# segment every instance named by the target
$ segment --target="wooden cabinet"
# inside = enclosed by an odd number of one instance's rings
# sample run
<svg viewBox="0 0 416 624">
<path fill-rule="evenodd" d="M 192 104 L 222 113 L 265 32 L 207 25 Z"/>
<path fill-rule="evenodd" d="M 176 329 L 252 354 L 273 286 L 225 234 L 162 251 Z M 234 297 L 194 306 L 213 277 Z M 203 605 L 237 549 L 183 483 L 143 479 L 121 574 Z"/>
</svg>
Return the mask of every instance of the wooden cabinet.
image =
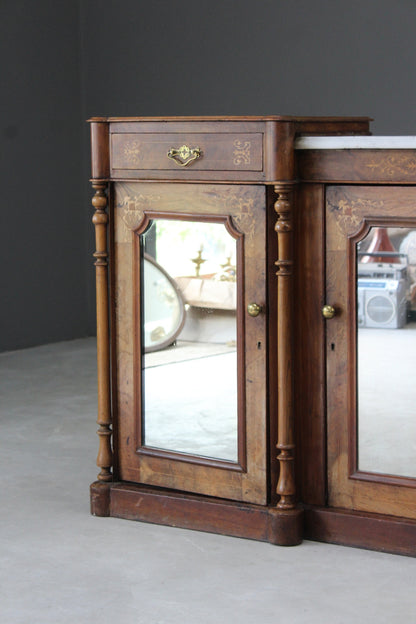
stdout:
<svg viewBox="0 0 416 624">
<path fill-rule="evenodd" d="M 305 509 L 305 535 L 313 539 L 415 555 L 416 522 L 415 415 L 416 395 L 412 378 L 415 362 L 415 258 L 412 247 L 416 239 L 416 145 L 414 137 L 363 137 L 356 139 L 302 139 L 298 141 L 297 162 L 301 180 L 298 208 L 297 255 L 299 263 L 296 290 L 297 300 L 302 301 L 296 321 L 296 385 L 301 390 L 296 407 L 300 496 Z"/>
<path fill-rule="evenodd" d="M 415 477 L 404 464 L 384 461 L 394 453 L 403 456 L 403 448 L 384 447 L 375 460 L 367 441 L 375 438 L 363 415 L 374 415 L 364 402 L 365 395 L 374 392 L 359 375 L 365 368 L 364 332 L 358 331 L 360 321 L 372 340 L 379 328 L 398 336 L 402 333 L 403 305 L 411 305 L 410 267 L 398 257 L 377 264 L 393 265 L 388 275 L 369 271 L 370 245 L 376 228 L 403 241 L 416 227 L 415 150 L 408 148 L 385 149 L 368 141 L 368 118 L 208 117 L 202 118 L 95 118 L 91 120 L 93 204 L 95 208 L 97 297 L 99 466 L 101 471 L 91 490 L 92 513 L 217 532 L 287 545 L 300 543 L 302 536 L 413 554 L 416 532 Z M 403 414 L 392 402 L 389 438 Z M 397 362 L 387 358 L 382 370 L 397 369 Z M 333 318 L 323 318 L 322 307 L 332 306 Z M 387 386 L 389 376 L 377 377 L 379 386 Z M 405 375 L 411 376 L 412 362 L 408 361 Z M 398 310 L 392 316 L 387 310 L 389 303 Z M 380 320 L 382 328 L 369 327 Z"/>
<path fill-rule="evenodd" d="M 413 381 L 416 358 L 416 145 L 415 137 L 368 137 L 368 119 L 260 117 L 201 118 L 95 118 L 91 120 L 93 201 L 96 249 L 98 373 L 99 477 L 91 486 L 91 513 L 217 532 L 285 545 L 300 544 L 302 537 L 405 554 L 416 555 L 416 392 Z"/>
</svg>

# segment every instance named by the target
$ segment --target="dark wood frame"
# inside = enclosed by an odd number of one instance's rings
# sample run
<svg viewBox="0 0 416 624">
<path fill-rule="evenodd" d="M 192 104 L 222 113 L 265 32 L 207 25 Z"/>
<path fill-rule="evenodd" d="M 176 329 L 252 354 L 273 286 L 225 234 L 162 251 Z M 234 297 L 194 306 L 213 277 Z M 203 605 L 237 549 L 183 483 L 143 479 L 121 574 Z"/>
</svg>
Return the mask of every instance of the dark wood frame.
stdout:
<svg viewBox="0 0 416 624">
<path fill-rule="evenodd" d="M 349 262 L 348 273 L 350 277 L 349 284 L 349 332 L 350 336 L 349 345 L 351 361 L 357 361 L 357 342 L 354 338 L 355 334 L 357 305 L 356 298 L 356 244 L 365 238 L 372 227 L 403 227 L 416 228 L 416 213 L 414 219 L 398 217 L 366 218 L 357 232 L 349 238 Z M 349 409 L 349 430 L 350 434 L 349 451 L 349 478 L 359 481 L 365 481 L 395 485 L 400 485 L 416 489 L 416 478 L 392 475 L 385 473 L 375 473 L 359 470 L 358 461 L 357 408 L 357 386 L 356 369 L 351 368 L 349 385 L 351 409 Z"/>
<path fill-rule="evenodd" d="M 144 219 L 142 223 L 134 232 L 133 257 L 133 277 L 136 292 L 141 292 L 141 263 L 140 236 L 145 230 L 151 220 L 159 218 L 166 220 L 178 220 L 222 224 L 230 235 L 236 242 L 236 253 L 238 270 L 237 275 L 237 356 L 238 436 L 238 458 L 237 462 L 195 456 L 183 453 L 148 447 L 143 444 L 141 428 L 141 406 L 142 402 L 141 391 L 142 384 L 137 384 L 135 397 L 135 408 L 137 427 L 135 438 L 136 442 L 137 453 L 154 457 L 158 457 L 206 466 L 211 466 L 239 472 L 245 472 L 247 468 L 246 448 L 245 403 L 245 352 L 244 277 L 244 237 L 234 226 L 230 216 L 216 216 L 209 214 L 170 213 L 147 210 L 144 214 Z M 140 332 L 136 332 L 134 342 L 134 379 L 140 379 L 142 370 L 142 349 Z M 141 310 L 137 296 L 134 301 L 134 327 L 140 327 Z"/>
</svg>

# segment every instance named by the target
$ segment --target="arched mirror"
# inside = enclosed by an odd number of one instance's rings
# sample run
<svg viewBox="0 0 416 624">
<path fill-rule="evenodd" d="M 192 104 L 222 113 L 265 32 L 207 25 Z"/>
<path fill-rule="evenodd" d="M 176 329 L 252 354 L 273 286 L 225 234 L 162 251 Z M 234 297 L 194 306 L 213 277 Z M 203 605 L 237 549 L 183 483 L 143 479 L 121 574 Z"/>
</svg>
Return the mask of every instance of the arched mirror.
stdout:
<svg viewBox="0 0 416 624">
<path fill-rule="evenodd" d="M 357 396 L 358 470 L 365 472 L 416 477 L 416 385 L 414 381 L 414 373 L 416 369 L 416 228 L 371 227 L 363 239 L 357 244 L 356 285 L 357 319 Z"/>
<path fill-rule="evenodd" d="M 238 413 L 236 312 L 237 308 L 237 248 L 236 239 L 226 226 L 227 221 L 154 218 L 140 236 L 140 246 L 143 251 L 141 301 L 144 348 L 142 355 L 142 444 L 146 447 L 234 462 L 238 461 Z"/>
</svg>

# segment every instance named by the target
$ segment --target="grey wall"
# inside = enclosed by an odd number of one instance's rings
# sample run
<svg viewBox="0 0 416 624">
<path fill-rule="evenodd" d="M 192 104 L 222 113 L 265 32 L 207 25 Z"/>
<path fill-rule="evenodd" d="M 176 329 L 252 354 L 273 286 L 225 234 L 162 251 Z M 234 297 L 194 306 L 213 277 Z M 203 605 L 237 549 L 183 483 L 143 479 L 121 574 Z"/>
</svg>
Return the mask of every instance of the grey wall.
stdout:
<svg viewBox="0 0 416 624">
<path fill-rule="evenodd" d="M 85 335 L 87 331 L 87 317 L 85 200 L 82 194 L 83 158 L 84 150 L 81 131 L 79 27 L 78 4 L 73 2 L 0 0 L 0 57 L 2 61 L 0 111 L 1 134 L 0 279 L 0 350 L 8 350 Z"/>
<path fill-rule="evenodd" d="M 0 0 L 0 42 L 3 65 L 1 109 L 2 139 L 1 232 L 0 351 L 91 334 L 94 330 L 93 252 L 89 182 L 89 145 L 86 118 L 93 115 L 282 114 L 305 115 L 368 115 L 374 117 L 373 131 L 378 134 L 416 134 L 416 97 L 415 62 L 416 2 L 410 0 L 222 0 L 76 0 Z"/>
<path fill-rule="evenodd" d="M 366 115 L 375 117 L 374 131 L 378 133 L 416 133 L 416 95 L 415 62 L 416 0 L 251 0 L 105 0 L 91 0 L 82 3 L 85 41 L 85 87 L 88 113 L 97 115 L 242 114 Z"/>
</svg>

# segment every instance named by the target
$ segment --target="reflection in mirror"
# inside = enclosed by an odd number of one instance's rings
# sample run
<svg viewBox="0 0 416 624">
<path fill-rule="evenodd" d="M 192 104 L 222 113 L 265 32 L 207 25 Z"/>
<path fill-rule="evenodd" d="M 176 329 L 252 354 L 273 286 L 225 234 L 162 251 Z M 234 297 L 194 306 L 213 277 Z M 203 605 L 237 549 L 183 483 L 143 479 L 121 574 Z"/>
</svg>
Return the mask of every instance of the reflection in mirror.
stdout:
<svg viewBox="0 0 416 624">
<path fill-rule="evenodd" d="M 234 462 L 238 459 L 237 364 L 236 308 L 237 296 L 237 263 L 236 242 L 223 223 L 161 219 L 154 219 L 140 238 L 143 252 L 141 301 L 144 314 L 142 333 L 144 344 L 142 359 L 142 438 L 143 446 Z"/>
<path fill-rule="evenodd" d="M 365 238 L 357 244 L 357 355 L 358 467 L 360 471 L 411 477 L 416 477 L 416 386 L 413 375 L 416 368 L 416 229 L 372 227 Z"/>
<path fill-rule="evenodd" d="M 185 319 L 185 310 L 182 296 L 174 281 L 152 257 L 145 254 L 143 255 L 144 295 L 145 304 L 144 311 L 144 352 L 156 351 L 172 344 L 182 329 Z"/>
</svg>

